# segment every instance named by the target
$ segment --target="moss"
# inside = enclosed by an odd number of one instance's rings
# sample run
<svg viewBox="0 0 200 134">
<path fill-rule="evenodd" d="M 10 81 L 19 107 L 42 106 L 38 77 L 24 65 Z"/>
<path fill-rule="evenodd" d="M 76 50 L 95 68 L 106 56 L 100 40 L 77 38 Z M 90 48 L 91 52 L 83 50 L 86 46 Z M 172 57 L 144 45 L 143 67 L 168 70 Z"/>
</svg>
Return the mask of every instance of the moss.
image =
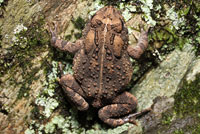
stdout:
<svg viewBox="0 0 200 134">
<path fill-rule="evenodd" d="M 161 121 L 163 125 L 170 125 L 172 123 L 174 115 L 171 114 L 173 113 L 166 113 L 162 114 L 162 121 Z"/>
<path fill-rule="evenodd" d="M 82 33 L 75 33 L 74 35 L 76 39 L 80 39 L 82 37 Z"/>
<path fill-rule="evenodd" d="M 86 22 L 84 19 L 79 16 L 75 19 L 72 19 L 71 21 L 74 26 L 75 29 L 78 29 L 76 30 L 71 30 L 71 34 L 66 35 L 65 38 L 66 40 L 70 40 L 75 38 L 76 40 L 81 38 L 82 36 L 82 30 L 84 29 Z"/>
<path fill-rule="evenodd" d="M 4 1 L 5 0 L 0 0 L 0 6 Z"/>
<path fill-rule="evenodd" d="M 8 0 L 0 0 L 0 17 L 3 17 L 4 16 L 5 8 L 8 4 Z"/>
<path fill-rule="evenodd" d="M 182 116 L 195 113 L 199 113 L 200 111 L 200 99 L 199 101 L 200 95 L 200 75 L 199 73 L 196 77 L 196 80 L 190 83 L 186 83 L 188 82 L 186 81 L 183 82 L 183 86 L 181 88 L 175 95 L 175 109 L 177 113 L 178 114 Z"/>
<path fill-rule="evenodd" d="M 41 114 L 38 106 L 34 104 L 33 106 L 35 107 L 31 110 L 31 119 L 34 120 L 40 120 L 44 119 L 44 116 Z"/>
<path fill-rule="evenodd" d="M 0 0 L 0 7 L 3 7 L 7 5 L 8 0 Z"/>
<path fill-rule="evenodd" d="M 66 35 L 65 38 L 65 40 L 70 40 L 72 37 L 72 35 Z"/>
<path fill-rule="evenodd" d="M 192 134 L 199 134 L 200 130 L 200 121 L 199 123 L 196 127 L 195 125 L 195 128 L 191 128 L 192 132 Z"/>
<path fill-rule="evenodd" d="M 73 23 L 75 28 L 79 30 L 83 30 L 85 26 L 85 22 L 86 23 L 84 19 L 79 16 L 77 19 L 73 20 L 72 19 L 72 23 Z"/>
<path fill-rule="evenodd" d="M 195 123 L 192 127 L 184 128 L 187 130 L 192 130 L 192 133 L 197 134 L 195 133 L 199 133 L 200 129 L 200 115 L 199 117 L 200 109 L 200 99 L 199 101 L 200 95 L 200 74 L 198 74 L 197 73 L 196 78 L 193 82 L 188 83 L 186 80 L 184 81 L 183 82 L 180 89 L 175 95 L 175 104 L 174 109 L 176 114 L 179 118 L 183 118 L 192 115 L 190 116 L 195 117 Z"/>
<path fill-rule="evenodd" d="M 1 103 L 3 102 L 0 102 L 0 113 L 5 114 L 3 115 L 8 115 L 9 114 L 9 110 L 3 107 L 5 106 Z"/>
<path fill-rule="evenodd" d="M 175 133 L 172 134 L 184 134 L 184 131 L 180 129 L 173 132 Z"/>
<path fill-rule="evenodd" d="M 138 0 L 140 1 L 133 4 L 138 6 L 137 7 L 136 13 L 139 12 L 143 12 L 143 17 L 145 21 L 153 27 L 152 31 L 150 33 L 150 43 L 159 42 L 163 45 L 159 47 L 159 51 L 161 55 L 165 55 L 166 53 L 163 54 L 163 50 L 168 51 L 167 53 L 175 48 L 172 46 L 179 47 L 181 50 L 186 42 L 190 42 L 196 46 L 196 52 L 199 53 L 199 45 L 195 44 L 199 44 L 200 36 L 198 32 L 200 29 L 200 21 L 199 17 L 197 17 L 200 12 L 199 4 L 198 0 L 192 1 L 193 0 L 185 1 L 160 1 L 162 0 L 154 1 L 149 1 L 147 2 L 142 0 Z M 163 48 L 164 45 L 168 47 L 169 49 L 170 50 L 165 49 L 166 47 Z M 130 2 L 127 1 L 130 5 L 132 1 Z M 161 48 L 162 50 L 161 52 L 160 50 Z"/>
<path fill-rule="evenodd" d="M 0 68 L 1 72 L 0 73 L 0 77 L 1 77 L 9 71 L 10 78 L 9 76 L 8 80 L 9 78 L 11 83 L 15 86 L 19 86 L 20 88 L 19 93 L 18 91 L 17 99 L 21 99 L 23 97 L 28 97 L 29 95 L 30 86 L 34 80 L 36 80 L 40 77 L 35 75 L 39 72 L 43 66 L 37 67 L 32 67 L 34 63 L 32 62 L 36 57 L 42 53 L 47 50 L 47 44 L 49 44 L 49 39 L 47 33 L 41 26 L 45 23 L 41 20 L 37 21 L 39 22 L 35 22 L 30 25 L 26 27 L 22 25 L 18 25 L 14 31 L 15 35 L 13 38 L 13 42 L 15 42 L 10 46 L 12 47 L 7 48 L 7 53 L 3 55 L 2 56 L 0 63 Z M 16 75 L 16 69 L 22 71 L 21 76 L 22 76 L 21 81 L 16 81 L 14 76 Z M 42 66 L 44 61 L 42 59 L 41 64 Z"/>
<path fill-rule="evenodd" d="M 14 67 L 14 69 L 16 65 L 20 67 L 24 70 L 24 74 L 28 73 L 27 72 L 27 69 L 32 66 L 32 63 L 30 61 L 36 57 L 37 57 L 38 54 L 44 52 L 47 48 L 47 44 L 49 44 L 49 39 L 47 33 L 43 28 L 42 30 L 42 21 L 37 22 L 33 23 L 26 29 L 28 30 L 23 30 L 18 33 L 16 33 L 13 39 L 14 43 L 10 48 L 7 48 L 8 53 L 2 56 L 1 65 L 0 69 L 1 69 L 0 77 L 7 73 L 6 72 Z"/>
<path fill-rule="evenodd" d="M 108 5 L 113 5 L 117 7 L 120 7 L 121 4 L 129 4 L 129 3 L 131 0 L 100 0 L 100 4 L 105 5 L 105 6 Z M 133 3 L 137 3 L 136 4 L 140 1 L 136 0 L 132 0 L 132 4 Z"/>
<path fill-rule="evenodd" d="M 160 131 L 162 133 L 170 132 L 174 134 L 182 134 L 186 133 L 197 134 L 200 132 L 200 107 L 200 99 L 199 101 L 200 93 L 200 74 L 198 74 L 197 73 L 196 78 L 193 82 L 187 82 L 185 78 L 180 85 L 180 89 L 179 90 L 174 96 L 175 100 L 174 101 L 174 106 L 166 111 L 166 112 L 162 114 L 162 117 L 161 122 L 156 131 Z"/>
<path fill-rule="evenodd" d="M 17 99 L 21 99 L 23 97 L 29 97 L 29 91 L 32 89 L 28 86 L 31 85 L 33 81 L 38 79 L 39 77 L 40 76 L 35 76 L 36 74 L 41 68 L 33 68 L 31 72 L 29 73 L 31 74 L 25 75 L 23 79 L 24 79 L 24 81 L 17 84 L 21 84 L 21 87 L 18 93 L 17 98 Z"/>
</svg>

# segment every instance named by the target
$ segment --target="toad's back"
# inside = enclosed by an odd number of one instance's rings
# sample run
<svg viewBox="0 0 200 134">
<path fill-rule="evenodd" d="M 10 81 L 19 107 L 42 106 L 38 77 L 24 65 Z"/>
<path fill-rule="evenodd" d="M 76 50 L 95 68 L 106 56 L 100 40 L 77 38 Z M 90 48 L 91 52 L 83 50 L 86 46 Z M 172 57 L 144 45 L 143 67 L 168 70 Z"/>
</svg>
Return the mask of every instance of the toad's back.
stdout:
<svg viewBox="0 0 200 134">
<path fill-rule="evenodd" d="M 85 32 L 83 37 L 84 41 L 84 47 L 77 52 L 74 59 L 74 64 L 73 68 L 74 72 L 74 76 L 80 84 L 88 99 L 89 98 L 93 98 L 99 100 L 99 99 L 103 100 L 107 100 L 111 99 L 116 96 L 119 92 L 123 91 L 123 89 L 129 82 L 131 78 L 132 74 L 132 68 L 127 51 L 128 41 L 127 29 L 124 26 L 124 21 L 121 13 L 111 6 L 107 6 L 98 11 L 87 25 L 84 31 Z"/>
</svg>

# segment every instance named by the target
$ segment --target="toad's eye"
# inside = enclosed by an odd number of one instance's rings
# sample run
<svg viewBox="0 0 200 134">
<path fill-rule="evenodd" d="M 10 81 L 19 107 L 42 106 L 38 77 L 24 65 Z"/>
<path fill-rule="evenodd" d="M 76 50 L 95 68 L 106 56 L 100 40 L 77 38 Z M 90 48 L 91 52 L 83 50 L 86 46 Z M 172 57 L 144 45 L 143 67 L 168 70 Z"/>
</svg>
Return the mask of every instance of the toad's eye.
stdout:
<svg viewBox="0 0 200 134">
<path fill-rule="evenodd" d="M 122 24 L 120 23 L 116 24 L 113 24 L 111 27 L 112 29 L 118 33 L 120 33 L 122 30 Z"/>
<path fill-rule="evenodd" d="M 93 27 L 97 27 L 102 25 L 102 21 L 98 19 L 93 19 L 92 22 L 91 22 Z"/>
<path fill-rule="evenodd" d="M 99 26 L 100 25 L 102 24 L 102 21 L 97 19 L 96 22 Z"/>
</svg>

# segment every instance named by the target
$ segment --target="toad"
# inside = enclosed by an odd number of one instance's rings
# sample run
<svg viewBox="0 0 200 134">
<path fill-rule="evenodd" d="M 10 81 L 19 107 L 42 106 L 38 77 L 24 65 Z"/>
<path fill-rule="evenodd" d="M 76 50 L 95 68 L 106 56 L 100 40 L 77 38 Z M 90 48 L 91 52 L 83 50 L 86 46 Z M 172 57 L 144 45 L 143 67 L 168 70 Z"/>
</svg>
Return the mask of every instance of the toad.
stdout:
<svg viewBox="0 0 200 134">
<path fill-rule="evenodd" d="M 51 28 L 50 30 L 52 38 L 51 41 L 51 45 L 59 50 L 75 54 L 73 61 L 73 68 L 74 74 L 66 74 L 60 78 L 59 82 L 63 89 L 68 99 L 76 106 L 78 110 L 82 111 L 86 111 L 90 106 L 99 109 L 98 113 L 98 117 L 105 123 L 113 127 L 121 125 L 128 122 L 132 123 L 136 123 L 134 119 L 138 116 L 145 112 L 149 111 L 149 109 L 145 109 L 144 111 L 136 113 L 132 113 L 136 110 L 137 104 L 137 100 L 135 96 L 125 90 L 125 88 L 132 78 L 132 74 L 133 70 L 132 65 L 130 61 L 130 57 L 138 59 L 144 52 L 148 45 L 148 41 L 147 32 L 143 30 L 136 46 L 129 45 L 128 32 L 127 28 L 125 26 L 125 22 L 121 12 L 112 6 L 106 6 L 97 11 L 96 13 L 87 24 L 83 32 L 83 37 L 75 42 L 74 43 L 63 40 L 57 38 L 56 31 L 56 25 L 53 31 Z"/>
</svg>

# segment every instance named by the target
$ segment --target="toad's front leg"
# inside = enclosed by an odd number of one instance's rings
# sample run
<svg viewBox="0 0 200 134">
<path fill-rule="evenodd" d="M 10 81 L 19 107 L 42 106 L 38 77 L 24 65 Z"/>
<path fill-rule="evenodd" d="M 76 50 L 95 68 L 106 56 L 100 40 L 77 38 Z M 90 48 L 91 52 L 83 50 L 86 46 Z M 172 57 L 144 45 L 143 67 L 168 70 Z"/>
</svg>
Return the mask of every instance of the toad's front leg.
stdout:
<svg viewBox="0 0 200 134">
<path fill-rule="evenodd" d="M 67 74 L 67 75 L 62 76 L 59 82 L 62 86 L 63 89 L 66 94 L 66 95 L 71 102 L 76 105 L 77 109 L 81 111 L 84 111 L 88 109 L 89 107 L 89 105 L 84 98 L 85 95 L 84 94 L 82 89 L 71 74 Z"/>
<path fill-rule="evenodd" d="M 135 111 L 137 106 L 137 100 L 133 95 L 128 92 L 125 92 L 115 98 L 112 103 L 111 105 L 108 105 L 100 109 L 98 113 L 99 114 L 99 118 L 104 122 L 109 125 L 113 127 L 119 126 L 124 124 L 125 123 L 129 122 L 130 123 L 136 124 L 135 120 L 134 119 L 142 114 L 146 113 L 147 112 L 151 110 L 149 109 L 147 109 L 141 112 L 130 114 L 131 113 Z"/>
<path fill-rule="evenodd" d="M 128 46 L 127 50 L 129 55 L 133 58 L 139 59 L 140 57 L 144 52 L 148 46 L 148 33 L 149 29 L 148 31 L 144 31 L 143 27 L 142 29 L 141 34 L 138 40 L 138 42 L 136 46 L 130 45 Z"/>
<path fill-rule="evenodd" d="M 59 39 L 58 38 L 56 34 L 57 34 L 57 26 L 56 24 L 54 29 L 53 31 L 50 27 L 51 37 L 51 45 L 56 48 L 62 51 L 70 52 L 71 53 L 75 53 L 80 49 L 83 44 L 82 40 L 78 40 L 74 43 L 70 42 L 65 40 Z"/>
</svg>

